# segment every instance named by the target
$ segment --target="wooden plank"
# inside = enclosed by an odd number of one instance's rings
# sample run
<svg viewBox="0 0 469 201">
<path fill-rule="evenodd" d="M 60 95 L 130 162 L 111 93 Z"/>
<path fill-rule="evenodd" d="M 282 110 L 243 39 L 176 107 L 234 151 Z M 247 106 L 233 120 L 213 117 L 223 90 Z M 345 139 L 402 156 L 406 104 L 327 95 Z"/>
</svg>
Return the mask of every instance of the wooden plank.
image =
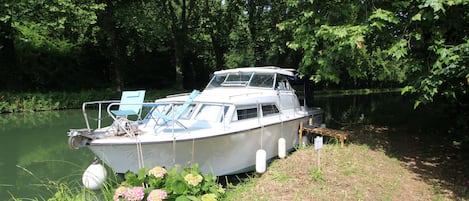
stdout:
<svg viewBox="0 0 469 201">
<path fill-rule="evenodd" d="M 312 127 L 304 126 L 301 124 L 300 123 L 300 128 L 302 132 L 313 133 L 325 136 L 333 137 L 340 140 L 341 144 L 341 147 L 343 147 L 344 143 L 344 141 L 348 138 L 349 134 L 348 132 L 333 129 L 316 127 Z"/>
</svg>

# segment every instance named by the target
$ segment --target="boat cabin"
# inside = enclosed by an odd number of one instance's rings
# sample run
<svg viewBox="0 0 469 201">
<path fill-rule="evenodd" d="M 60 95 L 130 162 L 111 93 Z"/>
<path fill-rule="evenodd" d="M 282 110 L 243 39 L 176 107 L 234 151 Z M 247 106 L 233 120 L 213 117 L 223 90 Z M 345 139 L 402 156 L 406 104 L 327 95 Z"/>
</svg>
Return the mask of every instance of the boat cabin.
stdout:
<svg viewBox="0 0 469 201">
<path fill-rule="evenodd" d="M 289 80 L 293 79 L 295 74 L 290 70 L 282 70 L 266 67 L 268 68 L 241 68 L 216 72 L 200 96 L 195 97 L 193 101 L 189 103 L 184 98 L 176 96 L 158 100 L 157 102 L 162 104 L 154 109 L 155 112 L 163 114 L 167 116 L 177 116 L 177 122 L 179 126 L 184 128 L 193 127 L 199 128 L 204 127 L 208 127 L 212 128 L 234 122 L 252 119 L 266 118 L 270 116 L 277 116 L 283 113 L 292 113 L 301 109 L 295 91 L 290 84 Z M 156 124 L 161 125 L 166 122 L 160 119 Z"/>
</svg>

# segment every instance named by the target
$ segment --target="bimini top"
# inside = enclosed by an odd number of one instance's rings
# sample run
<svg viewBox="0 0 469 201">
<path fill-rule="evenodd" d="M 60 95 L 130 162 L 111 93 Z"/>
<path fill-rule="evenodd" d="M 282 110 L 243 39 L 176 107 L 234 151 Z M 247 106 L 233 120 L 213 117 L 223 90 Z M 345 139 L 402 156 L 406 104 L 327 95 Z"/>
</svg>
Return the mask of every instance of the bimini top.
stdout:
<svg viewBox="0 0 469 201">
<path fill-rule="evenodd" d="M 209 83 L 206 88 L 207 89 L 234 87 L 262 88 L 276 89 L 280 86 L 286 86 L 285 81 L 290 78 L 291 79 L 295 77 L 295 69 L 285 69 L 277 67 L 271 66 L 266 67 L 248 67 L 217 71 L 214 75 Z"/>
<path fill-rule="evenodd" d="M 268 73 L 275 73 L 282 74 L 288 76 L 295 76 L 296 69 L 295 71 L 295 69 L 279 68 L 281 67 L 271 66 L 265 66 L 263 67 L 244 67 L 232 69 L 222 70 L 214 72 L 215 75 L 229 73 L 233 73 L 240 72 L 240 73 L 245 72 L 249 72 Z"/>
</svg>

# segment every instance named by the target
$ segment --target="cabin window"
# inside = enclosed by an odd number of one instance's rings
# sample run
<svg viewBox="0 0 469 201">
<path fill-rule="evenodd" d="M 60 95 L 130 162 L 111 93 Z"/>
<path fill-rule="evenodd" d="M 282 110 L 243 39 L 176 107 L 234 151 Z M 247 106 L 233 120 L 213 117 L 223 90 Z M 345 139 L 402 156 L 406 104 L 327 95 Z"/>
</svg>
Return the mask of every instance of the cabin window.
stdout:
<svg viewBox="0 0 469 201">
<path fill-rule="evenodd" d="M 195 115 L 195 120 L 209 121 L 212 122 L 220 122 L 223 120 L 223 116 L 227 114 L 226 113 L 229 107 L 227 106 L 218 105 L 208 104 L 204 104 L 199 111 L 198 110 L 196 117 Z"/>
<path fill-rule="evenodd" d="M 249 85 L 249 86 L 253 87 L 257 87 L 272 88 L 274 85 L 274 74 L 270 73 L 271 74 L 261 73 L 258 73 L 254 74 Z"/>
<path fill-rule="evenodd" d="M 265 104 L 267 105 L 262 105 L 262 112 L 263 116 L 272 115 L 270 114 L 275 114 L 279 113 L 279 111 L 277 107 L 275 106 L 277 105 L 271 104 Z"/>
<path fill-rule="evenodd" d="M 253 105 L 255 106 L 241 107 L 237 108 L 235 112 L 235 115 L 233 115 L 233 121 L 240 120 L 248 119 L 252 118 L 256 118 L 258 115 L 258 113 L 257 106 Z"/>
</svg>

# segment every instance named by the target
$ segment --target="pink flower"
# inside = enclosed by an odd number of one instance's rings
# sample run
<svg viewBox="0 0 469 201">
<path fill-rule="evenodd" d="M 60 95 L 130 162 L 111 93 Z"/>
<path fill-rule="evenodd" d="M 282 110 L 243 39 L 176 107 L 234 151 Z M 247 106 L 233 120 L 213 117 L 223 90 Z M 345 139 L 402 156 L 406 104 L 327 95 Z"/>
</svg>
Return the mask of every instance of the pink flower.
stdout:
<svg viewBox="0 0 469 201">
<path fill-rule="evenodd" d="M 158 166 L 154 168 L 149 171 L 149 174 L 155 177 L 156 178 L 163 178 L 166 173 L 166 170 L 162 167 L 158 167 Z"/>
<path fill-rule="evenodd" d="M 134 187 L 130 189 L 126 192 L 125 199 L 126 197 L 128 201 L 139 201 L 143 200 L 144 196 L 144 188 L 142 187 Z"/>
<path fill-rule="evenodd" d="M 146 201 L 162 201 L 162 200 L 167 198 L 167 192 L 163 190 L 159 189 L 158 189 L 151 191 L 148 196 Z"/>
<path fill-rule="evenodd" d="M 121 186 L 119 187 L 115 190 L 115 192 L 113 198 L 113 200 L 118 201 L 119 201 L 119 198 L 125 198 L 126 194 L 129 189 L 127 187 Z"/>
</svg>

